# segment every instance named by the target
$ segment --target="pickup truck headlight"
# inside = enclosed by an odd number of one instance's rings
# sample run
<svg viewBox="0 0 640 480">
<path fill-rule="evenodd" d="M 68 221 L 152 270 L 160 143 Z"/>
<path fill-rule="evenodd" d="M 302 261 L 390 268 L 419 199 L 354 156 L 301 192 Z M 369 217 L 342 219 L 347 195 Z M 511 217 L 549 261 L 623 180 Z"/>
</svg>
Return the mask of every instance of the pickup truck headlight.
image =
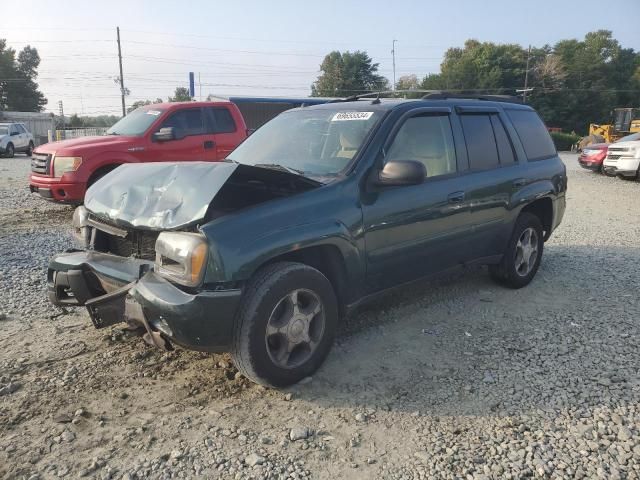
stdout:
<svg viewBox="0 0 640 480">
<path fill-rule="evenodd" d="M 54 177 L 61 177 L 65 173 L 77 170 L 82 162 L 82 157 L 75 157 L 55 156 L 53 160 L 53 171 Z"/>
<path fill-rule="evenodd" d="M 89 226 L 87 225 L 88 213 L 87 209 L 83 206 L 79 206 L 74 211 L 72 219 L 72 233 L 75 240 L 80 248 L 88 248 L 90 241 L 90 237 L 91 231 Z"/>
<path fill-rule="evenodd" d="M 155 270 L 158 274 L 184 286 L 196 286 L 201 283 L 207 261 L 208 245 L 204 236 L 197 233 L 175 232 L 161 232 L 157 239 L 155 246 L 156 255 L 155 264 Z"/>
</svg>

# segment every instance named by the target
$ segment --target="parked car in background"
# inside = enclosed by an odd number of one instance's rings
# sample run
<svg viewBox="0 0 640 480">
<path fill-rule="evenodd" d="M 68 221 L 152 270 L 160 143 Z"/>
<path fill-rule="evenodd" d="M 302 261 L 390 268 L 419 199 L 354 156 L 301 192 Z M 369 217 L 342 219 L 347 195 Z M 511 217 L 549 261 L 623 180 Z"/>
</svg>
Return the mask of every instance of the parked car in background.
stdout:
<svg viewBox="0 0 640 480">
<path fill-rule="evenodd" d="M 45 144 L 38 147 L 33 151 L 30 180 L 30 190 L 48 199 L 68 203 L 82 203 L 87 189 L 100 178 L 120 165 L 130 163 L 178 161 L 221 161 L 247 137 L 247 129 L 243 118 L 237 106 L 229 101 L 219 102 L 184 102 L 155 104 L 141 107 L 130 113 L 110 128 L 105 136 L 84 137 Z"/>
<path fill-rule="evenodd" d="M 640 131 L 622 138 L 615 142 L 609 145 L 606 158 L 603 163 L 603 169 L 605 174 L 626 179 L 637 179 L 640 169 Z"/>
<path fill-rule="evenodd" d="M 246 377 L 269 386 L 289 386 L 316 371 L 328 353 L 340 319 L 354 307 L 388 289 L 472 263 L 488 265 L 492 279 L 509 288 L 523 288 L 533 279 L 542 259 L 544 243 L 563 219 L 567 184 L 566 169 L 539 115 L 527 105 L 500 97 L 461 98 L 443 93 L 420 100 L 386 99 L 343 101 L 285 111 L 255 132 L 222 163 L 187 162 L 123 166 L 108 174 L 88 191 L 85 205 L 77 208 L 72 221 L 79 248 L 54 256 L 48 270 L 48 296 L 55 305 L 86 306 L 97 329 L 123 321 L 141 332 L 147 342 L 167 350 L 174 344 L 201 351 L 232 351 L 236 366 Z"/>
<path fill-rule="evenodd" d="M 603 162 L 606 156 L 609 145 L 608 143 L 597 143 L 595 144 L 591 144 L 582 150 L 578 159 L 580 166 L 586 169 L 598 172 L 601 172 L 603 168 Z"/>
<path fill-rule="evenodd" d="M 32 134 L 27 129 L 23 123 L 0 123 L 0 154 L 4 155 L 8 157 L 13 157 L 16 152 L 22 152 L 29 156 L 31 155 L 34 148 L 34 139 Z"/>
</svg>

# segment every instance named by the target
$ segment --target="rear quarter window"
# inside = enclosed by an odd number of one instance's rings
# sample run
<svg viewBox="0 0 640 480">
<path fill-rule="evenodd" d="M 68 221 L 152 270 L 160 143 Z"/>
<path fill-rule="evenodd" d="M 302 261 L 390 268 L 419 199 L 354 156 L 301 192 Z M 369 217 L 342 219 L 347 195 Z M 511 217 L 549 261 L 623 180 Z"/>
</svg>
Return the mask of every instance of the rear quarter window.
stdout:
<svg viewBox="0 0 640 480">
<path fill-rule="evenodd" d="M 525 151 L 528 160 L 540 160 L 554 156 L 558 153 L 544 124 L 536 112 L 525 110 L 515 110 L 505 109 L 505 111 L 512 122 Z"/>
</svg>

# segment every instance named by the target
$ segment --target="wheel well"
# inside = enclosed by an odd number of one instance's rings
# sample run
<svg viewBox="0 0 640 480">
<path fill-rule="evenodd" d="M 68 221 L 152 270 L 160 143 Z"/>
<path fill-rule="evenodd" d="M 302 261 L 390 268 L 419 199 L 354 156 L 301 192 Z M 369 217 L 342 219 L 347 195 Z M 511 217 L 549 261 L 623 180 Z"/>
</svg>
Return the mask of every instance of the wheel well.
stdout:
<svg viewBox="0 0 640 480">
<path fill-rule="evenodd" d="M 522 209 L 522 212 L 528 212 L 537 216 L 540 220 L 542 224 L 544 233 L 544 240 L 547 240 L 551 234 L 553 218 L 553 206 L 551 198 L 541 198 L 529 204 Z"/>
<path fill-rule="evenodd" d="M 284 254 L 271 259 L 267 264 L 283 261 L 291 261 L 305 264 L 316 269 L 322 273 L 331 283 L 337 298 L 341 317 L 344 313 L 349 297 L 348 292 L 349 288 L 346 279 L 346 268 L 343 256 L 338 248 L 332 245 L 323 245 L 305 248 Z"/>
<path fill-rule="evenodd" d="M 90 176 L 87 182 L 87 186 L 92 185 L 96 180 L 105 175 L 116 168 L 121 164 L 108 164 L 110 165 L 105 165 L 95 170 Z"/>
</svg>

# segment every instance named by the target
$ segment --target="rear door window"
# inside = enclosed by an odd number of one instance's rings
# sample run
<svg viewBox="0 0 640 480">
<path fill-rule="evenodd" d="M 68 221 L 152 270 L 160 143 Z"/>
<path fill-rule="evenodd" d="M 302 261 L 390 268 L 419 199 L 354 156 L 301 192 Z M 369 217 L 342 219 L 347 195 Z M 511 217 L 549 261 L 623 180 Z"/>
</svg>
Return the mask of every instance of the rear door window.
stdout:
<svg viewBox="0 0 640 480">
<path fill-rule="evenodd" d="M 421 115 L 407 119 L 398 131 L 386 155 L 386 161 L 397 160 L 412 160 L 419 161 L 425 165 L 427 178 L 456 173 L 456 158 L 453 135 L 448 115 Z"/>
<path fill-rule="evenodd" d="M 515 157 L 512 144 L 506 132 L 503 124 L 498 115 L 491 115 L 491 121 L 494 132 L 499 155 L 500 165 L 508 165 L 515 162 Z"/>
<path fill-rule="evenodd" d="M 524 110 L 504 109 L 512 123 L 515 129 L 526 153 L 528 160 L 540 160 L 554 156 L 558 153 L 544 124 L 536 112 L 528 110 Z"/>
<path fill-rule="evenodd" d="M 193 109 L 184 109 L 173 113 L 162 123 L 161 128 L 173 127 L 179 136 L 183 136 L 200 135 L 204 134 L 204 123 L 201 108 L 195 108 Z"/>
<path fill-rule="evenodd" d="M 470 168 L 472 170 L 484 170 L 499 167 L 499 159 L 497 145 L 490 117 L 488 114 L 463 114 L 460 117 L 467 146 Z"/>
<path fill-rule="evenodd" d="M 223 107 L 206 107 L 207 133 L 232 133 L 236 131 L 236 125 L 232 116 L 228 109 Z"/>
</svg>

